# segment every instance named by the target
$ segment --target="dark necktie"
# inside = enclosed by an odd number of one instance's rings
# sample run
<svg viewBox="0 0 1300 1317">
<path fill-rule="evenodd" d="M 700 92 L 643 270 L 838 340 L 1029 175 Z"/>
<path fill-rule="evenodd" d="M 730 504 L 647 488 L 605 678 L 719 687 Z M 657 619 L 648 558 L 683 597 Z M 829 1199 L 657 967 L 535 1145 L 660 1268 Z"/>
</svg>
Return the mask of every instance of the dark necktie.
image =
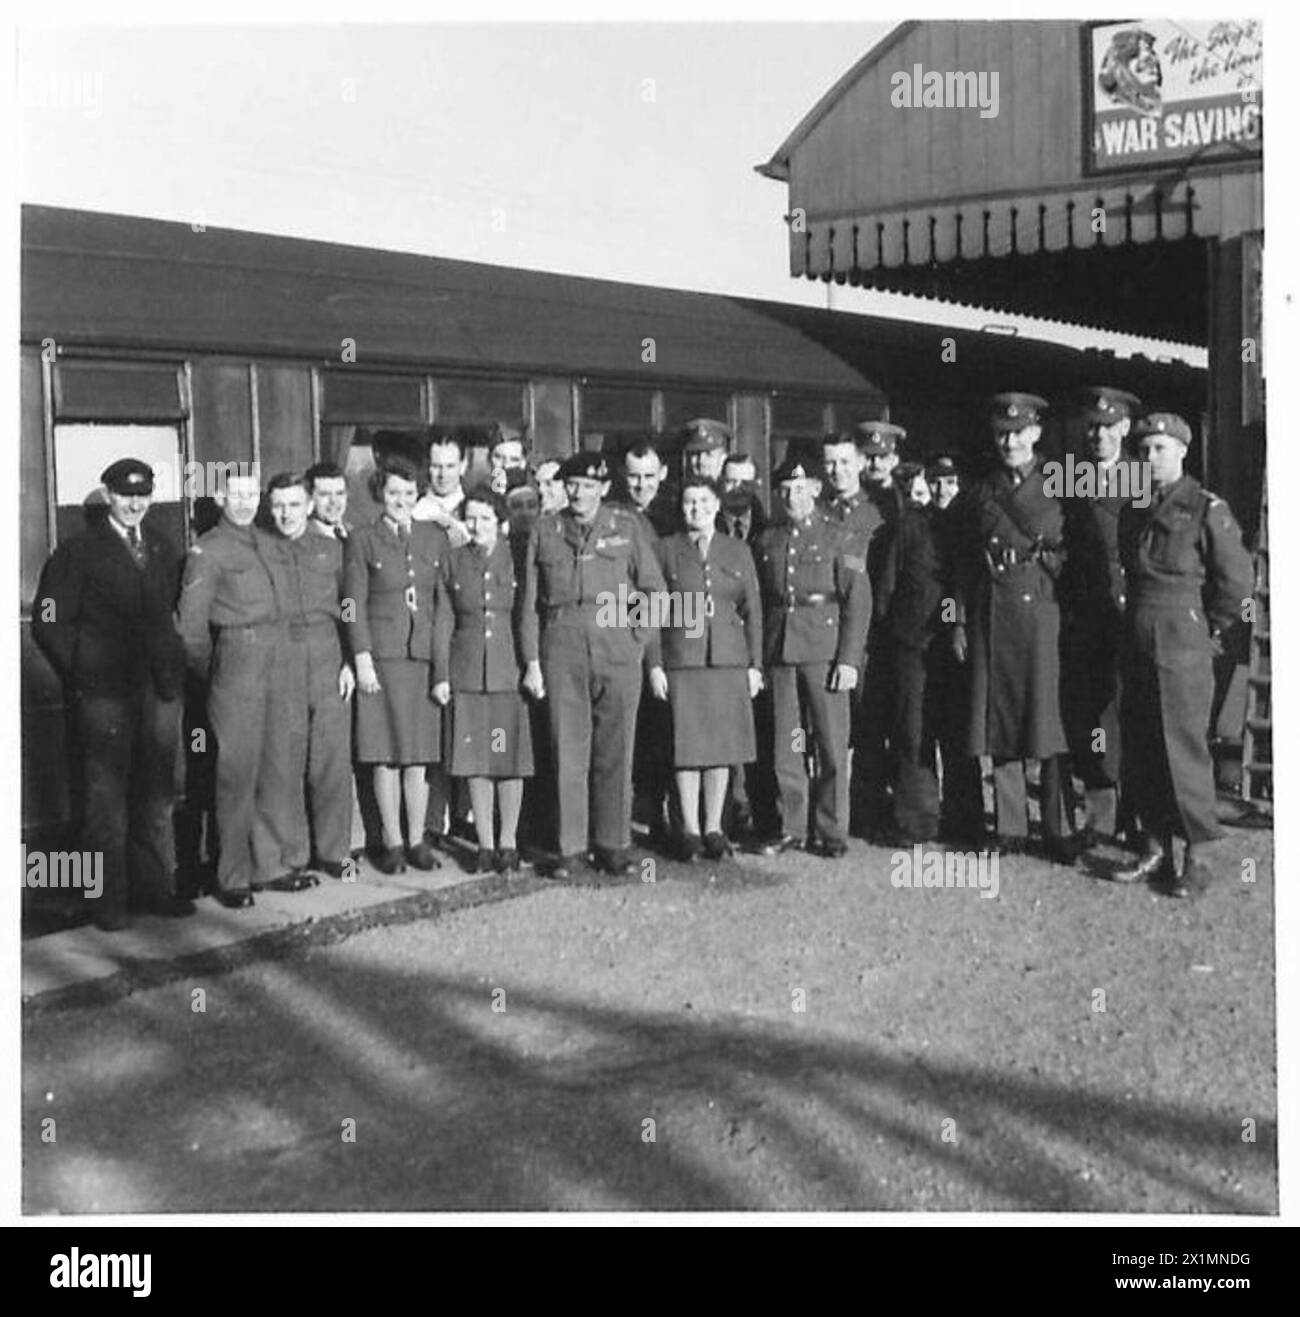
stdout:
<svg viewBox="0 0 1300 1317">
<path fill-rule="evenodd" d="M 141 539 L 139 528 L 133 526 L 128 528 L 128 542 L 134 560 L 137 566 L 142 568 L 146 565 L 147 553 Z"/>
</svg>

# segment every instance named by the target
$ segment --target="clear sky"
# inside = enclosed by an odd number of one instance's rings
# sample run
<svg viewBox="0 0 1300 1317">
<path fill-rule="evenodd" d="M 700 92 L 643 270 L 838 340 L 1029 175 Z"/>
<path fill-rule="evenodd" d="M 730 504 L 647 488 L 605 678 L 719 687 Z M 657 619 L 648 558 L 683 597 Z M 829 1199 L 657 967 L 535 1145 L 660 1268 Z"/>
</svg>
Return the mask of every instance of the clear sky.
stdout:
<svg viewBox="0 0 1300 1317">
<path fill-rule="evenodd" d="M 1016 319 L 790 278 L 785 227 L 786 187 L 754 173 L 829 87 L 895 25 L 892 21 L 855 23 L 521 24 L 64 28 L 19 33 L 20 197 L 25 201 L 158 217 L 622 280 L 824 305 L 830 293 L 836 307 L 977 325 Z M 1121 347 L 1138 341 L 1089 333 L 1087 342 Z M 1026 332 L 1044 333 L 1041 323 L 1020 321 Z"/>
</svg>

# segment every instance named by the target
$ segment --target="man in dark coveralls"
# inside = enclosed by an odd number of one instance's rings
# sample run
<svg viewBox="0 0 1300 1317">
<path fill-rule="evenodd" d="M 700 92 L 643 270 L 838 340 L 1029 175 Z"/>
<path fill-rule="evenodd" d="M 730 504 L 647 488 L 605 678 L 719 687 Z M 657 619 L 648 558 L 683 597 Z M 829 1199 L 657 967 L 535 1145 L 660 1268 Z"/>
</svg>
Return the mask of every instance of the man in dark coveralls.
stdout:
<svg viewBox="0 0 1300 1317">
<path fill-rule="evenodd" d="M 1121 740 L 1119 655 L 1125 587 L 1118 552 L 1119 517 L 1133 487 L 1127 476 L 1120 482 L 1124 443 L 1141 404 L 1133 395 L 1108 387 L 1092 387 L 1076 403 L 1086 429 L 1084 458 L 1092 464 L 1093 494 L 1076 491 L 1064 501 L 1066 561 L 1061 580 L 1063 614 L 1062 679 L 1062 711 L 1074 769 L 1084 784 L 1086 809 L 1083 841 L 1111 840 L 1120 829 Z"/>
<path fill-rule="evenodd" d="M 207 711 L 216 746 L 216 818 L 218 838 L 217 899 L 229 909 L 252 905 L 254 887 L 273 886 L 293 891 L 302 885 L 301 875 L 286 868 L 283 857 L 291 848 L 290 840 L 271 831 L 276 812 L 265 807 L 266 798 L 288 790 L 290 763 L 287 738 L 280 734 L 275 671 L 281 656 L 284 628 L 272 570 L 282 551 L 273 535 L 253 524 L 261 498 L 258 477 L 243 473 L 229 476 L 215 496 L 223 511 L 222 520 L 191 547 L 183 579 L 177 619 L 190 667 L 199 679 L 208 682 Z"/>
<path fill-rule="evenodd" d="M 1213 659 L 1225 630 L 1242 620 L 1253 590 L 1252 565 L 1229 507 L 1182 470 L 1192 431 L 1181 416 L 1155 412 L 1139 420 L 1132 430 L 1139 458 L 1149 464 L 1153 496 L 1147 507 L 1125 506 L 1119 522 L 1119 551 L 1126 578 L 1123 705 L 1126 775 L 1147 852 L 1138 864 L 1113 876 L 1120 881 L 1166 878 L 1175 897 L 1198 897 L 1209 885 L 1213 876 L 1204 855 L 1206 844 L 1222 836 L 1216 816 L 1214 775 L 1207 737 L 1213 690 Z M 1172 836 L 1177 831 L 1187 842 L 1181 876 L 1173 876 Z"/>
<path fill-rule="evenodd" d="M 1043 470 L 1033 450 L 1042 434 L 1041 417 L 1048 403 L 1031 393 L 1004 393 L 990 400 L 987 413 L 996 446 L 997 466 L 960 495 L 952 511 L 957 517 L 954 652 L 968 666 L 967 753 L 992 757 L 998 840 L 1007 850 L 1024 848 L 1028 835 L 1026 760 L 1040 760 L 1041 821 L 1046 854 L 1057 863 L 1074 864 L 1080 852 L 1065 812 L 1061 762 L 1067 748 L 1060 712 L 1059 613 L 1056 590 L 1063 559 L 1064 517 L 1060 502 L 1046 494 Z"/>
<path fill-rule="evenodd" d="M 778 789 L 783 832 L 768 848 L 771 853 L 803 848 L 834 859 L 847 850 L 849 698 L 857 683 L 871 609 L 870 585 L 858 546 L 816 505 L 822 481 L 813 465 L 789 456 L 773 477 L 785 515 L 759 535 L 754 552 L 764 610 L 763 655 L 773 702 L 772 760 Z M 809 783 L 804 761 L 810 752 L 815 761 L 812 828 L 809 832 Z"/>
<path fill-rule="evenodd" d="M 308 866 L 340 879 L 349 855 L 352 802 L 350 699 L 355 689 L 355 674 L 344 661 L 341 644 L 342 544 L 337 538 L 308 532 L 312 504 L 304 478 L 292 473 L 280 473 L 267 484 L 270 515 L 281 538 L 281 558 L 276 577 L 286 629 L 281 660 L 276 666 L 276 678 L 281 684 L 280 705 L 281 729 L 290 741 L 290 790 L 266 803 L 281 814 L 273 830 L 294 839 L 288 862 L 291 872 Z M 310 800 L 310 827 L 304 792 L 305 782 Z"/>
<path fill-rule="evenodd" d="M 100 476 L 108 502 L 107 513 L 84 534 L 61 544 L 44 567 L 33 609 L 33 636 L 64 681 L 81 754 L 84 785 L 83 847 L 102 854 L 103 884 L 96 905 L 95 924 L 111 932 L 127 927 L 129 909 L 170 917 L 192 915 L 196 907 L 175 895 L 175 840 L 172 815 L 180 740 L 181 697 L 185 660 L 172 612 L 181 568 L 180 552 L 154 525 L 142 525 L 154 490 L 154 471 L 141 460 L 126 458 L 112 463 Z"/>
<path fill-rule="evenodd" d="M 662 593 L 665 586 L 652 543 L 636 513 L 602 503 L 609 491 L 609 475 L 602 455 L 585 451 L 568 458 L 561 468 L 569 503 L 562 512 L 540 516 L 524 551 L 521 641 L 526 668 L 524 687 L 536 698 L 547 698 L 558 780 L 558 858 L 551 875 L 566 879 L 592 843 L 596 868 L 616 876 L 629 873 L 632 757 L 637 710 L 641 694 L 643 643 L 657 644 L 657 633 L 634 602 L 639 597 Z"/>
</svg>

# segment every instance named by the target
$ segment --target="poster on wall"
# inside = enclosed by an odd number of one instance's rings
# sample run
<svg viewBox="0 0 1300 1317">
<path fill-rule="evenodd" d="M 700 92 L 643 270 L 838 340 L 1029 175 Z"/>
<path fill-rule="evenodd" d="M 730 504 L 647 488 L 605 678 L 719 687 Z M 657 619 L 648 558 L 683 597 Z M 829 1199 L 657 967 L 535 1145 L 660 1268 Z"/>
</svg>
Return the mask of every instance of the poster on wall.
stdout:
<svg viewBox="0 0 1300 1317">
<path fill-rule="evenodd" d="M 1095 25 L 1087 31 L 1087 75 L 1089 94 L 1083 99 L 1089 119 L 1085 140 L 1090 144 L 1089 166 L 1093 171 L 1128 170 L 1173 162 L 1201 162 L 1259 155 L 1263 144 L 1262 25 L 1258 20 L 1178 21 L 1155 19 Z"/>
</svg>

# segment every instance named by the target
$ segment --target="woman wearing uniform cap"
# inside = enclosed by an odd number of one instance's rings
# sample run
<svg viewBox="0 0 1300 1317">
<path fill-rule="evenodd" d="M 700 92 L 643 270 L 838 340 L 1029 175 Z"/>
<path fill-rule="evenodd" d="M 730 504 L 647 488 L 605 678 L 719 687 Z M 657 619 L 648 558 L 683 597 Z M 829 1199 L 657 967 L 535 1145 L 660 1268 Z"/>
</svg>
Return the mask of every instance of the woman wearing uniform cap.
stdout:
<svg viewBox="0 0 1300 1317">
<path fill-rule="evenodd" d="M 703 853 L 718 860 L 732 851 L 721 825 L 731 767 L 755 761 L 756 746 L 751 702 L 762 688 L 762 619 L 758 580 L 751 553 L 743 543 L 715 530 L 721 499 L 715 480 L 692 474 L 682 484 L 682 509 L 686 530 L 661 540 L 657 549 L 669 592 L 669 623 L 660 630 L 663 664 L 652 667 L 649 675 L 652 695 L 671 707 L 673 759 L 682 822 L 681 855 L 689 862 Z M 692 601 L 700 614 L 688 615 L 687 604 Z M 704 818 L 701 826 L 701 791 Z"/>
<path fill-rule="evenodd" d="M 479 846 L 471 871 L 508 873 L 518 868 L 517 831 L 525 779 L 534 773 L 529 713 L 520 690 L 524 668 L 517 631 L 525 623 L 519 605 L 522 599 L 509 540 L 500 530 L 505 504 L 486 484 L 467 491 L 462 516 L 471 537 L 467 545 L 449 550 L 436 590 L 433 647 L 433 697 L 448 710 L 448 770 L 453 777 L 467 778 Z M 499 834 L 493 831 L 499 810 Z"/>
<path fill-rule="evenodd" d="M 399 455 L 387 457 L 371 477 L 371 493 L 383 505 L 383 514 L 372 525 L 360 527 L 347 539 L 343 603 L 352 605 L 347 633 L 356 659 L 357 691 L 355 753 L 358 762 L 375 764 L 375 790 L 383 827 L 385 852 L 375 863 L 385 873 L 403 872 L 407 862 L 426 871 L 440 864 L 422 835 L 428 799 L 426 766 L 441 761 L 441 714 L 430 696 L 434 587 L 450 547 L 445 532 L 433 523 L 412 521 L 412 512 L 427 479 L 422 467 Z M 403 802 L 409 837 L 404 850 L 401 822 Z"/>
</svg>

